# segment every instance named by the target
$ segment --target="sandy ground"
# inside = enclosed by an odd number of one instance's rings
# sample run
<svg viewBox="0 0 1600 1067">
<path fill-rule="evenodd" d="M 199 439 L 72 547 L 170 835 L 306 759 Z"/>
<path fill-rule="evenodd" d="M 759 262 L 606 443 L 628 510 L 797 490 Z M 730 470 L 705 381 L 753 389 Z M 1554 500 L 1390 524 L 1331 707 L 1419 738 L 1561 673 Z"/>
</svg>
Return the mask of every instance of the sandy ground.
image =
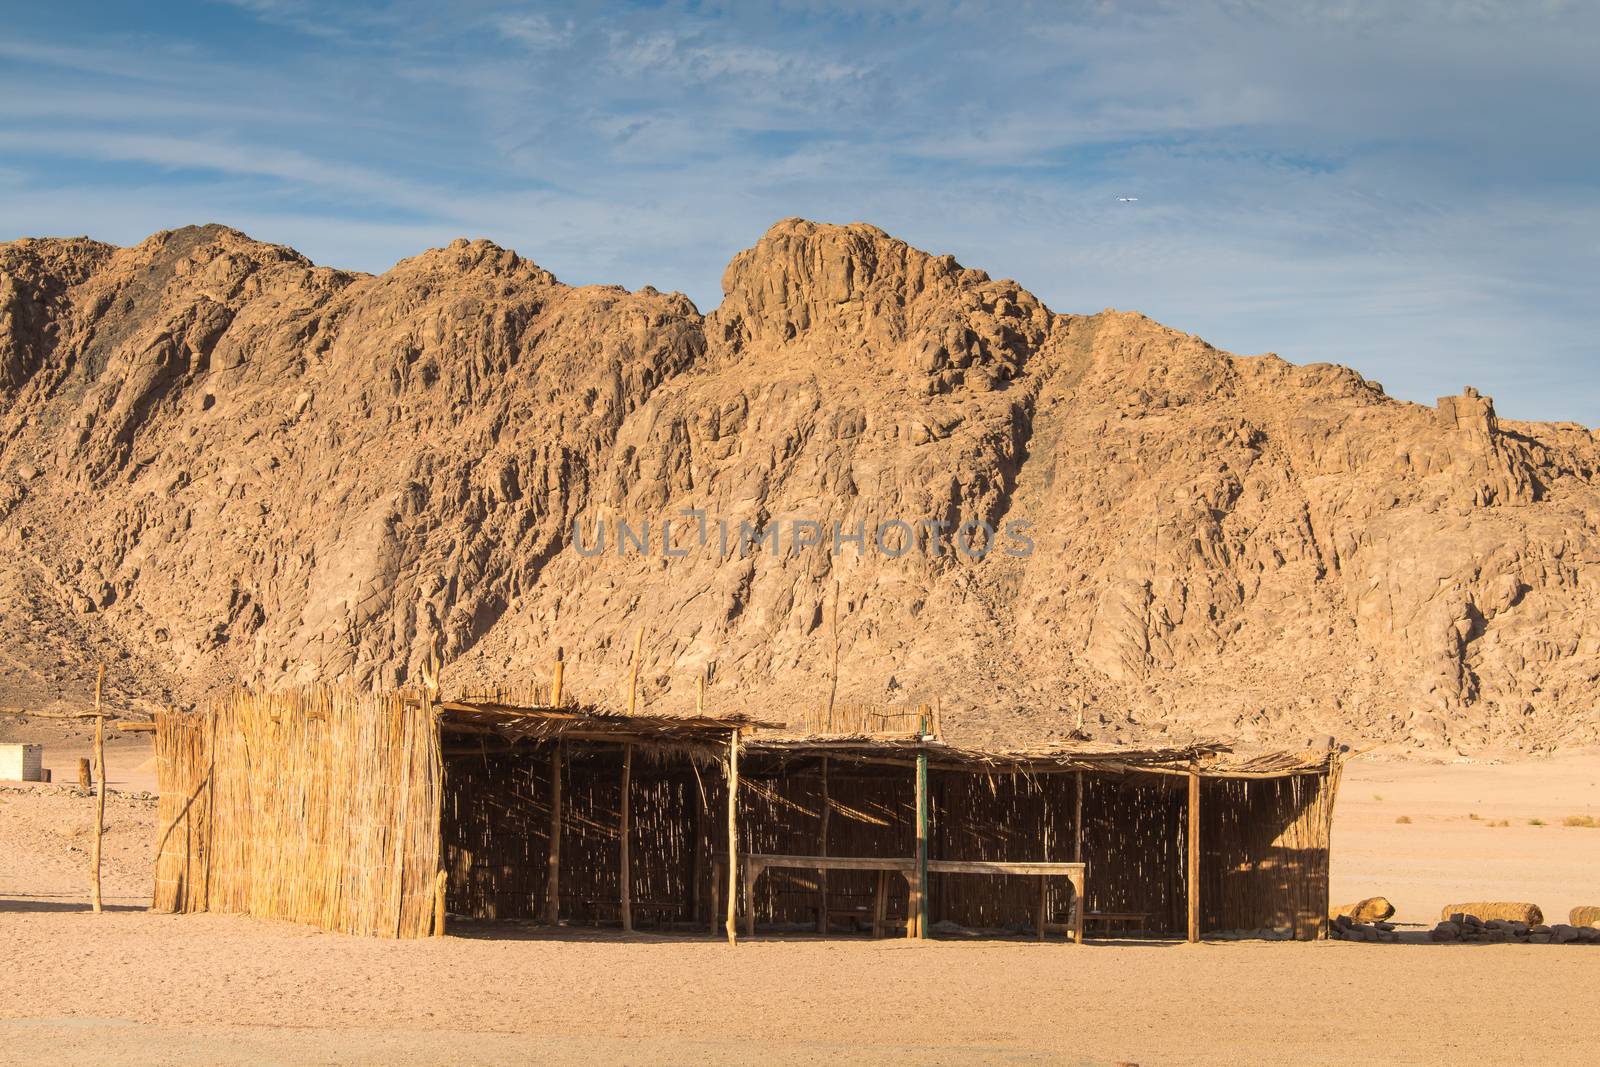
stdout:
<svg viewBox="0 0 1600 1067">
<path fill-rule="evenodd" d="M 1509 900 L 1537 902 L 1551 921 L 1565 921 L 1572 906 L 1600 904 L 1600 828 L 1563 826 L 1565 818 L 1587 816 L 1600 823 L 1600 751 L 1547 759 L 1491 764 L 1435 765 L 1354 761 L 1348 765 L 1337 803 L 1333 841 L 1332 893 L 1337 903 L 1381 893 L 1396 903 L 1398 920 L 1432 923 L 1446 904 L 1478 900 Z"/>
<path fill-rule="evenodd" d="M 706 939 L 455 924 L 459 936 L 424 942 L 381 942 L 230 916 L 166 916 L 147 914 L 153 800 L 113 795 L 106 884 L 112 911 L 97 917 L 84 912 L 81 826 L 90 801 L 68 788 L 0 787 L 0 1063 L 514 1063 L 533 1062 L 711 1063 L 841 1061 L 1128 1063 L 1593 1063 L 1600 1034 L 1593 1019 L 1600 950 L 1575 946 L 1218 943 L 1195 946 L 1147 943 L 919 942 L 760 937 L 734 948 Z M 1600 814 L 1600 759 L 1590 755 L 1502 765 L 1356 762 L 1347 770 L 1335 834 L 1334 895 L 1352 898 L 1380 891 L 1397 901 L 1402 919 L 1430 921 L 1447 898 L 1532 898 L 1554 916 L 1576 902 L 1600 903 L 1600 830 L 1560 826 L 1565 815 Z M 111 779 L 137 781 L 141 748 L 126 744 L 112 759 Z"/>
</svg>

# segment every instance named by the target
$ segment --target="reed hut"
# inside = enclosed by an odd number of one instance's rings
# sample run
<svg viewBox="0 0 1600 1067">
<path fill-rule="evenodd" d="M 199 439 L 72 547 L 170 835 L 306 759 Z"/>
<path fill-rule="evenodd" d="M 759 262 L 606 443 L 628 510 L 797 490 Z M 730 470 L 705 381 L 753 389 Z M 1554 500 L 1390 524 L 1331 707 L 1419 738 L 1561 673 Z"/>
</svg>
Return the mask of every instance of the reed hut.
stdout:
<svg viewBox="0 0 1600 1067">
<path fill-rule="evenodd" d="M 726 766 L 737 750 L 738 731 L 755 724 L 743 715 L 630 716 L 587 706 L 515 704 L 497 698 L 441 701 L 419 690 L 372 694 L 322 687 L 286 692 L 235 692 L 203 713 L 159 713 L 155 733 L 161 799 L 153 908 L 169 912 L 222 911 L 302 922 L 353 934 L 416 938 L 442 932 L 445 916 L 617 922 L 630 929 L 636 911 L 667 922 L 693 913 L 690 885 L 704 886 L 707 849 L 695 847 L 715 817 L 706 805 L 726 802 Z"/>
<path fill-rule="evenodd" d="M 993 753 L 948 745 L 919 725 L 912 736 L 782 736 L 773 726 L 742 715 L 635 715 L 570 704 L 542 705 L 497 698 L 439 700 L 424 690 L 369 695 L 319 688 L 285 693 L 235 693 L 204 713 L 158 715 L 156 735 L 162 811 L 154 906 L 158 911 L 234 911 L 367 935 L 415 938 L 443 932 L 447 917 L 734 933 L 736 911 L 748 930 L 897 930 L 924 937 L 945 927 L 1082 931 L 1085 922 L 1161 937 L 1266 930 L 1297 938 L 1323 937 L 1328 906 L 1328 846 L 1340 756 L 1333 749 L 1243 758 L 1219 743 L 1148 749 L 1080 744 Z"/>
<path fill-rule="evenodd" d="M 1315 939 L 1326 935 L 1330 831 L 1342 754 L 1331 748 L 1241 757 L 1219 742 L 1149 749 L 1075 744 L 1006 752 L 967 750 L 929 738 L 763 738 L 758 735 L 741 748 L 741 847 L 753 854 L 923 856 L 925 895 L 889 901 L 890 922 L 924 934 L 944 923 L 966 928 L 1059 930 L 1075 923 L 1157 937 L 1200 937 L 1224 933 Z M 775 868 L 748 890 L 757 920 L 787 925 L 879 917 L 870 874 L 832 870 L 822 878 L 794 868 Z M 1044 873 L 1078 863 L 1087 867 L 1084 900 L 1075 900 L 1069 880 Z"/>
</svg>

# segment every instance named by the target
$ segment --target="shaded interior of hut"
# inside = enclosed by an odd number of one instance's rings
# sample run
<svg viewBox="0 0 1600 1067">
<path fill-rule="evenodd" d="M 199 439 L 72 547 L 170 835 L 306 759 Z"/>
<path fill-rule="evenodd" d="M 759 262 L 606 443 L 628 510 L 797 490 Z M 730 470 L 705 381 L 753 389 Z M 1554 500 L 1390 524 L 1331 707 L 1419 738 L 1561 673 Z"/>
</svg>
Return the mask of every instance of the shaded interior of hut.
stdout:
<svg viewBox="0 0 1600 1067">
<path fill-rule="evenodd" d="M 718 930 L 727 895 L 727 745 L 700 741 L 668 744 L 544 739 L 501 740 L 446 734 L 442 837 L 451 917 L 605 926 L 664 931 Z M 1189 779 L 1183 774 L 1057 766 L 968 768 L 936 765 L 927 774 L 928 855 L 935 860 L 1085 861 L 1089 917 L 1121 916 L 1107 931 L 1156 938 L 1185 936 L 1189 903 Z M 1199 780 L 1199 910 L 1202 929 L 1317 937 L 1327 905 L 1326 777 L 1302 774 L 1277 777 L 1205 777 Z M 757 741 L 739 752 L 738 851 L 741 856 L 915 857 L 917 824 L 915 757 L 864 756 L 829 747 L 765 749 Z M 904 933 L 914 908 L 910 878 L 868 870 L 814 870 L 774 867 L 761 874 L 753 890 L 756 926 L 759 932 Z M 1041 899 L 1041 880 L 1002 875 L 929 873 L 929 934 L 1002 936 L 1034 930 Z M 1066 925 L 1075 902 L 1067 879 L 1044 879 L 1044 910 L 1053 930 Z"/>
</svg>

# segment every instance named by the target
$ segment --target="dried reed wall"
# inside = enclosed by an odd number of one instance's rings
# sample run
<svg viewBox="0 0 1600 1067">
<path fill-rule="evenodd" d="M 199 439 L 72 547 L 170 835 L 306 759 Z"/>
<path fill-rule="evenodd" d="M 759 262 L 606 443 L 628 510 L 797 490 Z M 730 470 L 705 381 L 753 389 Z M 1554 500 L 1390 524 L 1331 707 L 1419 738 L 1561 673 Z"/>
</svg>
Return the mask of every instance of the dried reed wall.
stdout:
<svg viewBox="0 0 1600 1067">
<path fill-rule="evenodd" d="M 491 754 L 452 750 L 446 758 L 443 836 L 448 879 L 447 900 L 450 913 L 488 919 L 533 919 L 545 915 L 551 812 L 551 754 L 554 742 L 548 741 Z M 636 926 L 697 923 L 709 918 L 710 854 L 726 850 L 725 784 L 709 753 L 693 759 L 679 746 L 635 745 L 630 782 L 630 886 Z M 613 923 L 620 919 L 622 751 L 616 743 L 563 742 L 562 807 L 559 890 L 561 919 L 576 923 Z"/>
<path fill-rule="evenodd" d="M 398 693 L 377 695 L 319 688 L 260 694 L 240 691 L 218 701 L 205 714 L 160 714 L 156 733 L 161 822 L 154 902 L 155 910 L 234 912 L 311 924 L 340 932 L 391 937 L 424 937 L 433 930 L 435 877 L 441 862 L 439 829 L 443 778 L 437 725 L 431 705 Z"/>
<path fill-rule="evenodd" d="M 1271 929 L 1303 940 L 1320 936 L 1327 907 L 1328 837 L 1335 780 L 1319 773 L 1277 778 L 1203 778 L 1201 806 L 1201 906 L 1203 931 Z M 740 816 L 742 850 L 844 856 L 912 856 L 916 850 L 913 767 L 857 765 L 835 759 L 828 770 L 830 813 L 825 841 L 822 835 L 822 771 L 815 756 L 784 761 L 750 757 L 744 769 Z M 1081 858 L 1088 863 L 1088 910 L 1147 914 L 1151 934 L 1180 936 L 1187 926 L 1187 782 L 1184 775 L 1085 771 L 1083 777 Z M 930 856 L 939 860 L 1072 861 L 1077 845 L 1077 772 L 983 773 L 934 768 L 930 773 Z M 1030 928 L 1038 899 L 1038 881 L 1023 877 L 935 874 L 930 877 L 930 916 L 976 928 Z M 814 920 L 819 902 L 816 873 L 771 869 L 757 888 L 757 914 L 764 923 L 797 924 Z M 877 876 L 870 872 L 832 872 L 827 874 L 830 908 L 869 912 Z M 1065 921 L 1072 899 L 1065 879 L 1052 879 L 1047 893 L 1052 918 Z M 905 914 L 905 883 L 897 875 L 891 882 L 891 915 Z"/>
<path fill-rule="evenodd" d="M 1207 779 L 1202 782 L 1201 875 L 1202 926 L 1208 930 L 1274 930 L 1303 940 L 1324 936 L 1329 902 L 1329 849 L 1337 770 L 1331 776 L 1305 775 L 1266 779 Z"/>
</svg>

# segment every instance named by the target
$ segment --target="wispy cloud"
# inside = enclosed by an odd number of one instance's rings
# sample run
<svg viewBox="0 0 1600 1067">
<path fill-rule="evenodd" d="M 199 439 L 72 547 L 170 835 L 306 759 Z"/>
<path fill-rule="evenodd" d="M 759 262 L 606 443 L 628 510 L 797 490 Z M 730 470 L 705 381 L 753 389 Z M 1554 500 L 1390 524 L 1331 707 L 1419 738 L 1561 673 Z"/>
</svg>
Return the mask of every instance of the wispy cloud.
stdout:
<svg viewBox="0 0 1600 1067">
<path fill-rule="evenodd" d="M 784 215 L 871 221 L 916 243 L 1021 281 L 1059 309 L 1137 308 L 1233 349 L 1351 362 L 1399 395 L 1426 400 L 1471 380 L 1513 415 L 1600 419 L 1600 318 L 1586 289 L 1600 270 L 1600 80 L 1591 56 L 1600 10 L 1576 3 L 1444 2 L 1378 6 L 1331 0 L 1023 4 L 791 1 L 765 5 L 575 5 L 385 0 L 336 5 L 280 0 L 151 8 L 139 18 L 72 13 L 70 3 L 14 11 L 0 47 L 0 235 L 87 231 L 121 241 L 197 220 L 225 221 L 333 264 L 374 270 L 464 232 L 514 245 L 566 279 L 681 288 L 709 309 L 727 258 Z"/>
</svg>

